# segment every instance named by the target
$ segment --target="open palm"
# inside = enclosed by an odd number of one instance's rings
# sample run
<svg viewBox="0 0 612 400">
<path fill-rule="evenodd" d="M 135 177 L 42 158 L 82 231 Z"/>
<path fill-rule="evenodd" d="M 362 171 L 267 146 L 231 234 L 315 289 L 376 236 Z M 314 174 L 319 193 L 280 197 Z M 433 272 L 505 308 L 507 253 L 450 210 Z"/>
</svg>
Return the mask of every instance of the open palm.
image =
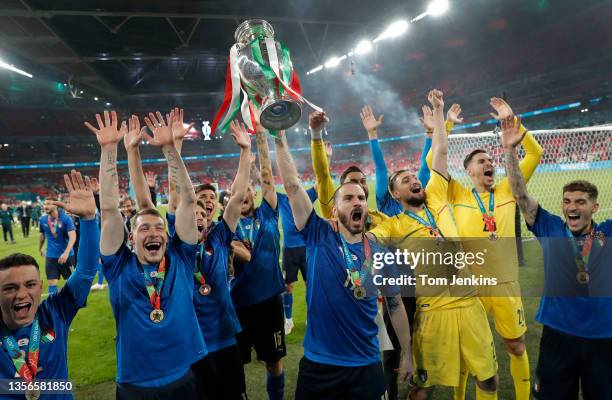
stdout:
<svg viewBox="0 0 612 400">
<path fill-rule="evenodd" d="M 94 217 L 96 213 L 96 206 L 91 185 L 90 178 L 88 177 L 83 178 L 80 172 L 73 169 L 70 174 L 70 176 L 66 174 L 64 176 L 64 181 L 69 193 L 68 202 L 54 201 L 50 201 L 50 203 L 59 207 L 63 208 L 70 213 L 85 219 L 90 219 Z"/>
<path fill-rule="evenodd" d="M 109 111 L 104 111 L 103 115 L 104 117 L 104 121 L 100 115 L 101 114 L 96 114 L 96 119 L 98 124 L 98 128 L 96 128 L 87 121 L 83 124 L 96 135 L 97 140 L 101 147 L 116 145 L 123 137 L 127 131 L 127 125 L 123 121 L 119 127 L 116 111 L 107 112 Z"/>
</svg>

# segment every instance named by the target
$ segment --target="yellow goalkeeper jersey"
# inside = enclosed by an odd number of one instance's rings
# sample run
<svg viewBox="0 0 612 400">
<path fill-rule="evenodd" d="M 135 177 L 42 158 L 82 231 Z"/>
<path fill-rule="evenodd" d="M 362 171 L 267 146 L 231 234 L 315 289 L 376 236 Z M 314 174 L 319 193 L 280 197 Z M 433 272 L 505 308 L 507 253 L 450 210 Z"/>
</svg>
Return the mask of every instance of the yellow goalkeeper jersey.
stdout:
<svg viewBox="0 0 612 400">
<path fill-rule="evenodd" d="M 518 281 L 518 262 L 516 241 L 510 238 L 515 238 L 516 222 L 515 216 L 516 205 L 507 176 L 493 187 L 494 205 L 494 212 L 497 240 L 489 240 L 489 234 L 486 229 L 481 210 L 472 190 L 451 178 L 449 185 L 448 196 L 452 209 L 459 235 L 462 239 L 464 249 L 470 252 L 487 251 L 487 263 L 481 266 L 477 265 L 471 266 L 473 274 L 496 278 L 498 283 Z M 521 142 L 526 155 L 520 163 L 520 170 L 526 182 L 530 179 L 535 171 L 544 151 L 529 131 Z M 487 212 L 489 208 L 490 192 L 478 193 Z"/>
<path fill-rule="evenodd" d="M 426 189 L 427 197 L 427 208 L 431 214 L 429 218 L 424 208 L 416 214 L 426 222 L 432 216 L 438 228 L 446 239 L 443 243 L 437 243 L 426 226 L 404 213 L 389 218 L 382 222 L 370 231 L 382 245 L 423 254 L 443 254 L 447 257 L 464 251 L 459 241 L 457 241 L 458 233 L 449 208 L 447 195 L 449 183 L 446 179 L 433 170 Z M 477 292 L 473 284 L 455 284 L 460 280 L 471 276 L 469 269 L 465 266 L 460 269 L 455 266 L 441 263 L 433 257 L 427 262 L 417 264 L 414 272 L 416 287 L 417 307 L 419 311 L 424 311 L 462 307 L 472 304 L 476 299 Z M 422 275 L 435 280 L 435 284 L 423 283 Z"/>
</svg>

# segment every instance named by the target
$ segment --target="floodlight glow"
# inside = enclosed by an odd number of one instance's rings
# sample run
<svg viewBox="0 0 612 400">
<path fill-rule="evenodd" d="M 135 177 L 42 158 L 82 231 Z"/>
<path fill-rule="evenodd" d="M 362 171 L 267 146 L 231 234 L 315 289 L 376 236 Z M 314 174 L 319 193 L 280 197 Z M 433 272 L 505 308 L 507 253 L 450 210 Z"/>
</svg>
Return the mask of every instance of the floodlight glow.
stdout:
<svg viewBox="0 0 612 400">
<path fill-rule="evenodd" d="M 392 23 L 375 41 L 376 42 L 380 40 L 398 37 L 407 31 L 409 23 L 403 20 L 399 20 Z"/>
<path fill-rule="evenodd" d="M 433 0 L 428 7 L 427 12 L 430 15 L 434 16 L 438 16 L 442 14 L 448 10 L 449 6 L 449 4 L 447 0 Z"/>
<path fill-rule="evenodd" d="M 319 66 L 309 71 L 308 70 L 308 74 L 312 74 L 317 72 L 323 69 L 324 67 L 323 65 L 319 65 Z"/>
<path fill-rule="evenodd" d="M 373 47 L 372 42 L 369 40 L 361 40 L 357 45 L 355 49 L 355 53 L 361 55 L 361 54 L 365 54 L 371 51 Z"/>
<path fill-rule="evenodd" d="M 34 76 L 24 71 L 6 63 L 0 59 L 0 67 L 1 67 L 25 76 L 29 78 L 31 78 Z"/>
<path fill-rule="evenodd" d="M 99 100 L 98 97 L 94 97 L 94 100 L 97 101 Z"/>
<path fill-rule="evenodd" d="M 336 57 L 332 57 L 324 64 L 325 68 L 333 68 L 339 65 L 340 61 L 341 61 L 340 58 Z"/>
</svg>

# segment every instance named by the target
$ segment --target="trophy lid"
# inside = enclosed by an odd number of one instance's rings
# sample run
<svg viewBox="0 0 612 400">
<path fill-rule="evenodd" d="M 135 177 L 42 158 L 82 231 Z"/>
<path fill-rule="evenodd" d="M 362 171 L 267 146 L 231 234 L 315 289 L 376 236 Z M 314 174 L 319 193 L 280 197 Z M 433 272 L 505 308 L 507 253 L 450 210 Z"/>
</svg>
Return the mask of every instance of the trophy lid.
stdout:
<svg viewBox="0 0 612 400">
<path fill-rule="evenodd" d="M 264 35 L 262 36 L 274 38 L 274 30 L 271 24 L 265 20 L 259 19 L 252 19 L 250 20 L 246 20 L 239 25 L 235 32 L 235 37 L 236 43 L 241 44 L 247 44 L 259 36 Z"/>
</svg>

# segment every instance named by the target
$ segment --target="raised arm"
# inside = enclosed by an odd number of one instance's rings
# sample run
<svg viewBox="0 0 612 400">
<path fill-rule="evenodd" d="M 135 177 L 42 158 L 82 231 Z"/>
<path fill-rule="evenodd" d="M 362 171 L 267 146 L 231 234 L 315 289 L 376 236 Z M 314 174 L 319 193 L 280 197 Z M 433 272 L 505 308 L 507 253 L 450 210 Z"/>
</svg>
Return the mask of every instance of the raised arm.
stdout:
<svg viewBox="0 0 612 400">
<path fill-rule="evenodd" d="M 275 140 L 276 156 L 277 165 L 289 200 L 296 228 L 299 231 L 303 229 L 307 222 L 313 210 L 313 206 L 308 195 L 300 182 L 297 170 L 294 162 L 289 152 L 288 146 L 284 131 L 282 131 Z"/>
<path fill-rule="evenodd" d="M 314 112 L 309 115 L 309 126 L 311 134 L 311 153 L 313 169 L 315 176 L 321 213 L 324 218 L 331 218 L 332 214 L 334 187 L 331 175 L 329 161 L 326 152 L 324 143 L 322 139 L 322 133 L 325 125 L 329 120 L 324 112 Z"/>
<path fill-rule="evenodd" d="M 432 170 L 442 175 L 447 179 L 449 178 L 448 169 L 448 162 L 447 158 L 448 154 L 448 139 L 445 131 L 444 118 L 444 106 L 443 93 L 436 89 L 429 91 L 428 99 L 433 108 L 434 130 L 432 137 Z"/>
<path fill-rule="evenodd" d="M 96 211 L 96 206 L 89 177 L 83 178 L 79 172 L 72 170 L 70 176 L 64 174 L 64 180 L 69 193 L 69 198 L 67 203 L 57 201 L 53 201 L 52 204 L 61 207 L 80 218 L 80 228 L 79 251 L 77 255 L 77 263 L 75 271 L 71 275 L 66 284 L 69 288 L 72 295 L 79 305 L 84 306 L 93 280 L 97 271 L 98 261 L 100 257 L 99 242 L 100 244 L 100 231 L 97 223 L 95 219 Z"/>
<path fill-rule="evenodd" d="M 174 117 L 174 109 L 168 117 L 168 125 L 164 120 L 160 112 L 156 112 L 156 115 L 149 113 L 149 117 L 145 117 L 145 121 L 154 136 L 152 137 L 145 133 L 145 135 L 150 143 L 155 146 L 161 147 L 168 164 L 169 173 L 168 180 L 174 184 L 177 195 L 179 198 L 179 204 L 176 210 L 176 219 L 175 226 L 176 232 L 180 239 L 186 243 L 191 244 L 197 244 L 197 228 L 195 220 L 195 210 L 196 196 L 189 176 L 186 168 L 180 155 L 176 149 L 170 125 Z"/>
<path fill-rule="evenodd" d="M 251 160 L 251 140 L 244 124 L 240 124 L 236 121 L 230 122 L 230 130 L 235 142 L 240 148 L 240 157 L 238 170 L 232 187 L 231 196 L 226 206 L 223 214 L 223 218 L 232 232 L 235 231 L 240 218 L 241 205 L 245 196 L 247 188 L 249 184 L 249 179 Z"/>
<path fill-rule="evenodd" d="M 272 170 L 267 132 L 260 123 L 256 120 L 256 139 L 260 171 L 261 178 L 262 196 L 265 201 L 269 204 L 272 209 L 277 209 L 277 199 Z"/>
<path fill-rule="evenodd" d="M 523 138 L 523 134 L 520 133 L 521 121 L 520 117 L 510 116 L 501 121 L 501 140 L 505 155 L 507 177 L 514 197 L 527 224 L 532 225 L 534 224 L 538 208 L 538 202 L 528 194 L 524 177 L 520 169 L 516 147 Z"/>
<path fill-rule="evenodd" d="M 99 176 L 100 194 L 101 228 L 100 251 L 102 255 L 114 255 L 124 242 L 124 234 L 123 220 L 119 208 L 119 188 L 117 168 L 117 144 L 127 132 L 127 126 L 125 122 L 118 126 L 117 116 L 115 111 L 110 112 L 104 111 L 104 122 L 100 115 L 96 114 L 98 128 L 93 127 L 89 122 L 85 122 L 86 126 L 94 133 L 101 148 L 101 154 Z"/>
<path fill-rule="evenodd" d="M 141 162 L 141 158 L 139 150 L 139 146 L 143 139 L 146 127 L 140 127 L 138 116 L 132 115 L 128 122 L 128 131 L 124 138 L 124 143 L 127 155 L 130 180 L 134 189 L 138 210 L 153 208 L 155 207 L 152 201 L 149 188 L 145 178 Z"/>
<path fill-rule="evenodd" d="M 372 108 L 366 104 L 361 110 L 360 115 L 362 123 L 368 135 L 371 153 L 375 168 L 376 184 L 375 188 L 376 194 L 377 208 L 381 209 L 383 199 L 388 195 L 388 172 L 386 163 L 378 139 L 378 134 L 377 130 L 382 124 L 384 116 L 380 115 L 377 119 L 374 115 Z"/>
<path fill-rule="evenodd" d="M 171 121 L 172 121 L 171 126 L 175 147 L 180 156 L 182 150 L 182 146 L 184 139 L 187 134 L 193 127 L 195 123 L 192 123 L 186 127 L 184 125 L 184 109 L 174 108 Z M 169 181 L 168 202 L 168 213 L 173 214 L 175 213 L 178 205 L 179 199 L 176 193 L 174 184 Z M 168 113 L 167 118 L 168 119 L 172 116 Z"/>
</svg>

